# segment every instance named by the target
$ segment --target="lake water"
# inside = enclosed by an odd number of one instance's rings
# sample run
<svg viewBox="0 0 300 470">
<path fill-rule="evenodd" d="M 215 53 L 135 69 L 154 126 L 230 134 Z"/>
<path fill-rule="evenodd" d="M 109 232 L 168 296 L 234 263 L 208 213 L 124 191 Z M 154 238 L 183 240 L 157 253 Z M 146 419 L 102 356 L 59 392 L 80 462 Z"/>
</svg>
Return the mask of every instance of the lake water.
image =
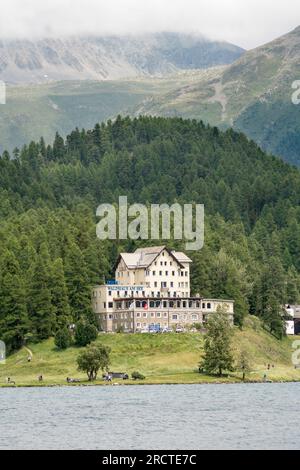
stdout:
<svg viewBox="0 0 300 470">
<path fill-rule="evenodd" d="M 185 449 L 300 449 L 300 384 L 288 384 L 226 385 L 180 385 L 100 387 L 13 389 L 0 389 L 0 449 L 136 449 Z"/>
</svg>

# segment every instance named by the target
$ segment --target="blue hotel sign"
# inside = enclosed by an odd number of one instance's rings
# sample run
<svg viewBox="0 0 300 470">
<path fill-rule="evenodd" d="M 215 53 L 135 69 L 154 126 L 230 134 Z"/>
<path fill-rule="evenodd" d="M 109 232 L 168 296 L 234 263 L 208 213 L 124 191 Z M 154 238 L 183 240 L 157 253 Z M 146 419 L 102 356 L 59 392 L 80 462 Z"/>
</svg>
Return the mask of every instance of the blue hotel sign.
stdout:
<svg viewBox="0 0 300 470">
<path fill-rule="evenodd" d="M 109 285 L 109 290 L 114 291 L 130 291 L 134 292 L 139 291 L 143 291 L 144 289 L 144 287 L 142 286 L 128 286 L 114 285 Z"/>
</svg>

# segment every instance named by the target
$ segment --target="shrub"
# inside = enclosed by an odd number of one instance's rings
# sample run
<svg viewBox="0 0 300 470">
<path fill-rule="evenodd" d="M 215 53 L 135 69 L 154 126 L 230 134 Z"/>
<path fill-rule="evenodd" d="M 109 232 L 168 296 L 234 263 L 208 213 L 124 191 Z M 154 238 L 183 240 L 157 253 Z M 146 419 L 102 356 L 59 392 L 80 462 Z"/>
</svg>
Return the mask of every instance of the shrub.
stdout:
<svg viewBox="0 0 300 470">
<path fill-rule="evenodd" d="M 96 327 L 95 326 L 91 324 L 81 320 L 76 324 L 75 333 L 75 341 L 76 345 L 82 347 L 86 346 L 97 339 L 98 335 L 98 331 Z"/>
<path fill-rule="evenodd" d="M 55 336 L 55 344 L 58 349 L 63 350 L 67 349 L 72 343 L 72 337 L 71 333 L 67 327 L 65 327 L 57 332 Z"/>
<path fill-rule="evenodd" d="M 141 372 L 136 371 L 132 373 L 132 379 L 135 380 L 145 380 L 145 376 L 140 373 Z"/>
</svg>

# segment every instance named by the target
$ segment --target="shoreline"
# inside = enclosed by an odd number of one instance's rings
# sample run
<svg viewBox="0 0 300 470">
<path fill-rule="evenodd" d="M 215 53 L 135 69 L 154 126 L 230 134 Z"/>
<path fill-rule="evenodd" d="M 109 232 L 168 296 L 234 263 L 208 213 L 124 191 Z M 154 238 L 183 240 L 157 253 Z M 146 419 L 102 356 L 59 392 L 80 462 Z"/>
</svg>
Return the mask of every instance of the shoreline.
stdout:
<svg viewBox="0 0 300 470">
<path fill-rule="evenodd" d="M 218 381 L 189 382 L 150 382 L 142 383 L 144 382 L 130 383 L 113 383 L 109 384 L 103 383 L 89 383 L 87 382 L 71 384 L 39 384 L 29 385 L 31 384 L 9 385 L 1 384 L 0 389 L 44 388 L 70 388 L 74 387 L 78 388 L 83 387 L 121 387 L 144 386 L 160 386 L 164 385 L 168 386 L 185 385 L 200 385 L 198 386 L 207 385 L 255 385 L 259 384 L 264 385 L 281 384 L 296 383 L 300 383 L 300 380 L 292 379 L 284 379 L 280 380 L 267 380 L 269 381 L 258 380 L 238 381 L 240 380 L 222 381 L 218 380 Z"/>
</svg>

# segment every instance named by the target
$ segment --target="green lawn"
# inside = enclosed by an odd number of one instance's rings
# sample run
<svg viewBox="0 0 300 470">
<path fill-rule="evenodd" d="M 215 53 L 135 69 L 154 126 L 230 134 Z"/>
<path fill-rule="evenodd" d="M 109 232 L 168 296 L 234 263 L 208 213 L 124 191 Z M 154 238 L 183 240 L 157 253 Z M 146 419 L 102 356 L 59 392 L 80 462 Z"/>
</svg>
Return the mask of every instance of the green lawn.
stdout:
<svg viewBox="0 0 300 470">
<path fill-rule="evenodd" d="M 111 369 L 116 372 L 126 372 L 130 374 L 136 369 L 146 376 L 145 383 L 149 384 L 162 383 L 184 383 L 225 382 L 240 381 L 240 374 L 236 373 L 222 379 L 200 375 L 198 371 L 198 365 L 203 346 L 203 335 L 195 333 L 182 334 L 150 335 L 145 334 L 127 335 L 123 334 L 113 335 L 100 334 L 97 342 L 111 347 L 112 353 L 112 364 Z M 63 352 L 57 351 L 52 339 L 42 343 L 28 345 L 33 354 L 32 362 L 28 362 L 28 352 L 23 349 L 8 358 L 5 365 L 0 365 L 0 386 L 5 386 L 6 377 L 10 376 L 17 386 L 28 386 L 39 385 L 37 378 L 42 374 L 44 378 L 43 385 L 59 385 L 66 384 L 66 377 L 80 378 L 83 383 L 87 383 L 85 375 L 77 371 L 76 359 L 81 349 L 73 347 Z M 263 330 L 255 319 L 248 319 L 243 331 L 236 330 L 234 338 L 234 348 L 237 354 L 240 349 L 245 349 L 251 354 L 253 365 L 253 371 L 249 378 L 254 381 L 262 379 L 263 375 L 267 372 L 268 379 L 276 381 L 291 380 L 300 380 L 300 370 L 295 370 L 291 362 L 293 338 L 287 338 L 282 341 L 278 341 Z M 267 371 L 267 364 L 276 366 Z M 102 384 L 101 375 L 96 384 Z"/>
</svg>

